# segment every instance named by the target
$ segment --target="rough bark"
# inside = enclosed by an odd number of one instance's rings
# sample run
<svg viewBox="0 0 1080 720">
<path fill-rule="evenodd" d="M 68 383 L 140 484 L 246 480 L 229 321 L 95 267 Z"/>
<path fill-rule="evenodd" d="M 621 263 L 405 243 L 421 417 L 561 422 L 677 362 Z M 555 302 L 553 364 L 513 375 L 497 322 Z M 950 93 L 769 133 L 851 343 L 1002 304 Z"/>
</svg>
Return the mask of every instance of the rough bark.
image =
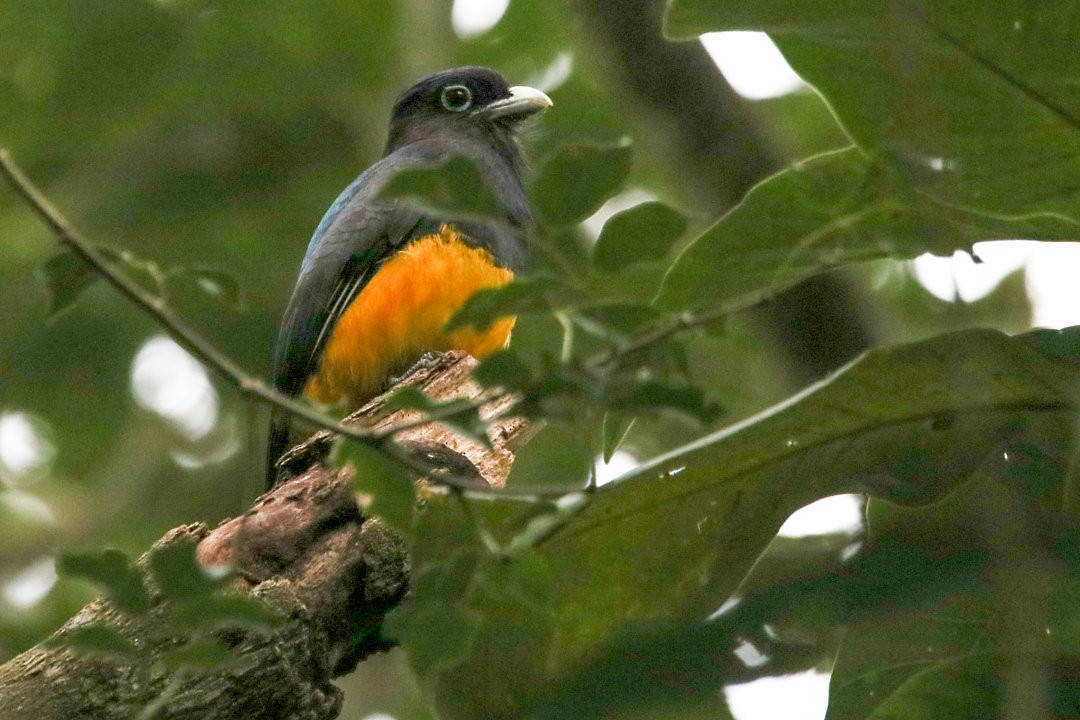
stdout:
<svg viewBox="0 0 1080 720">
<path fill-rule="evenodd" d="M 239 658 L 224 671 L 170 672 L 159 660 L 188 639 L 169 622 L 171 603 L 145 578 L 153 600 L 149 613 L 125 615 L 102 599 L 91 603 L 48 640 L 0 666 L 0 718 L 7 720 L 129 720 L 140 716 L 157 720 L 186 718 L 331 720 L 340 712 L 341 695 L 331 678 L 351 670 L 364 657 L 389 647 L 379 630 L 386 613 L 405 598 L 408 586 L 409 560 L 404 541 L 378 521 L 363 516 L 350 485 L 350 470 L 335 470 L 322 465 L 332 438 L 322 432 L 291 451 L 283 461 L 293 477 L 256 500 L 250 511 L 211 530 L 200 523 L 171 530 L 157 545 L 197 541 L 197 556 L 204 565 L 231 565 L 237 574 L 230 591 L 259 597 L 284 619 L 271 630 L 226 626 L 216 630 L 214 638 L 232 648 Z M 403 431 L 401 439 L 456 470 L 471 469 L 478 483 L 501 486 L 513 457 L 506 444 L 517 441 L 527 429 L 519 420 L 505 420 L 494 426 L 492 451 L 432 423 Z M 458 352 L 435 357 L 405 379 L 436 399 L 479 396 L 480 390 L 468 376 L 476 361 Z M 64 637 L 86 623 L 103 623 L 117 630 L 141 652 L 141 663 L 119 656 L 76 654 L 62 646 Z M 383 395 L 349 417 L 367 427 L 384 427 L 414 420 L 415 412 L 385 413 Z M 504 398 L 485 408 L 488 415 L 507 402 Z"/>
</svg>

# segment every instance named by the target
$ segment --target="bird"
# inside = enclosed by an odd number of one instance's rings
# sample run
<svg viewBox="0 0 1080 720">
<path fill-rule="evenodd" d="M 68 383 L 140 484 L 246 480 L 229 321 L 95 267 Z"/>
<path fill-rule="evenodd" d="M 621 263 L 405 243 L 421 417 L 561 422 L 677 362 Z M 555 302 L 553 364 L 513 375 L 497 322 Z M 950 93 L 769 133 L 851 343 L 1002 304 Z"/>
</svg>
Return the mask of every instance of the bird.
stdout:
<svg viewBox="0 0 1080 720">
<path fill-rule="evenodd" d="M 352 181 L 328 208 L 311 237 L 281 323 L 273 357 L 271 380 L 277 390 L 290 397 L 303 395 L 321 404 L 355 407 L 382 391 L 389 379 L 406 370 L 429 351 L 462 350 L 479 359 L 507 345 L 514 318 L 502 318 L 483 331 L 467 328 L 446 332 L 446 323 L 475 291 L 504 285 L 525 267 L 537 225 L 524 187 L 525 163 L 517 132 L 526 121 L 552 106 L 552 100 L 540 89 L 510 85 L 495 69 L 467 65 L 427 75 L 405 90 L 394 103 L 383 156 Z M 401 172 L 440 164 L 461 156 L 474 164 L 498 210 L 492 217 L 449 217 L 380 195 L 387 183 Z M 276 463 L 288 445 L 290 425 L 286 411 L 273 408 L 268 442 L 267 485 L 277 483 Z"/>
</svg>

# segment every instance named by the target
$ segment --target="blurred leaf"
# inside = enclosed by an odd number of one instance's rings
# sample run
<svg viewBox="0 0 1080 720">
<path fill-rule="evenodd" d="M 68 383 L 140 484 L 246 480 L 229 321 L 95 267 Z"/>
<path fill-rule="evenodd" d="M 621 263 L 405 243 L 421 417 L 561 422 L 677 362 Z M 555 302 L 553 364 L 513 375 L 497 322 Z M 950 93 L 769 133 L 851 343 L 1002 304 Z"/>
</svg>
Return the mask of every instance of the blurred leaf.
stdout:
<svg viewBox="0 0 1080 720">
<path fill-rule="evenodd" d="M 978 214 L 938 203 L 921 194 L 913 192 L 907 180 L 894 168 L 851 148 L 807 159 L 755 186 L 741 203 L 685 248 L 665 276 L 658 303 L 669 310 L 726 307 L 733 311 L 753 304 L 808 276 L 841 264 L 884 257 L 910 258 L 931 250 L 940 254 L 968 248 L 977 240 L 999 237 L 1057 238 L 1075 236 L 1077 226 L 1063 219 L 1038 215 L 1015 219 Z"/>
<path fill-rule="evenodd" d="M 434 413 L 439 416 L 439 422 L 462 434 L 473 438 L 486 446 L 489 442 L 486 432 L 487 424 L 480 419 L 479 408 L 466 398 L 457 398 L 442 402 L 433 400 L 426 395 L 417 386 L 404 386 L 395 391 L 386 401 L 383 407 L 384 412 L 392 412 L 399 410 L 414 410 L 429 416 Z"/>
<path fill-rule="evenodd" d="M 473 161 L 463 156 L 452 157 L 442 164 L 416 169 L 406 169 L 396 174 L 379 193 L 379 197 L 402 199 L 439 217 L 458 216 L 491 216 L 499 214 L 499 205 L 484 181 L 483 177 Z"/>
<path fill-rule="evenodd" d="M 707 399 L 704 392 L 699 388 L 687 385 L 676 385 L 671 383 L 653 380 L 643 380 L 632 383 L 627 393 L 614 395 L 610 404 L 613 409 L 634 412 L 650 410 L 667 409 L 678 411 L 704 424 L 711 424 L 723 414 L 722 408 Z"/>
<path fill-rule="evenodd" d="M 615 452 L 623 441 L 636 421 L 636 416 L 610 411 L 605 414 L 603 422 L 603 444 L 602 457 L 605 464 L 610 462 Z"/>
<path fill-rule="evenodd" d="M 183 601 L 210 595 L 228 579 L 229 574 L 224 568 L 207 568 L 200 564 L 196 557 L 197 544 L 192 541 L 172 541 L 153 548 L 149 556 L 149 564 L 155 579 L 163 594 L 171 600 Z"/>
<path fill-rule="evenodd" d="M 383 410 L 390 413 L 399 410 L 414 410 L 423 413 L 437 413 L 443 417 L 439 421 L 470 435 L 484 435 L 485 426 L 480 420 L 478 410 L 469 399 L 461 398 L 453 399 L 443 402 L 432 400 L 418 386 L 408 385 L 397 389 L 384 403 Z"/>
<path fill-rule="evenodd" d="M 197 288 L 224 308 L 233 312 L 241 312 L 244 307 L 243 293 L 239 282 L 235 276 L 227 272 L 210 268 L 194 267 L 182 267 L 171 269 L 169 277 L 181 277 L 191 280 Z"/>
<path fill-rule="evenodd" d="M 1069 654 L 1080 657 L 1080 576 L 1066 570 L 1066 577 L 1056 579 L 1051 587 L 1047 613 L 1046 632 L 1056 647 Z"/>
<path fill-rule="evenodd" d="M 173 620 L 174 626 L 182 628 L 202 628 L 224 624 L 239 624 L 254 628 L 269 628 L 279 623 L 280 619 L 274 609 L 256 597 L 230 594 L 226 595 L 215 594 L 198 597 L 185 601 L 177 607 Z"/>
<path fill-rule="evenodd" d="M 591 489 L 578 492 L 571 492 L 563 495 L 553 502 L 533 504 L 521 517 L 515 518 L 513 525 L 514 529 L 509 541 L 502 546 L 503 554 L 508 557 L 515 557 L 524 552 L 532 551 L 534 547 L 561 527 L 579 510 L 587 503 Z"/>
<path fill-rule="evenodd" d="M 450 331 L 470 326 L 482 332 L 500 318 L 526 312 L 548 309 L 547 294 L 561 286 L 555 278 L 540 275 L 530 277 L 518 278 L 508 284 L 495 288 L 483 289 L 472 295 L 449 321 L 445 330 Z"/>
<path fill-rule="evenodd" d="M 64 251 L 45 262 L 41 269 L 43 280 L 48 292 L 47 319 L 53 319 L 71 307 L 82 293 L 100 278 L 81 258 L 68 251 Z"/>
<path fill-rule="evenodd" d="M 76 654 L 117 656 L 133 660 L 138 658 L 138 650 L 124 635 L 114 628 L 98 623 L 88 623 L 66 629 L 63 633 L 49 638 L 44 645 L 48 647 L 69 649 Z"/>
<path fill-rule="evenodd" d="M 119 610 L 129 613 L 142 613 L 149 608 L 149 597 L 142 583 L 142 574 L 121 551 L 113 549 L 107 549 L 99 552 L 85 553 L 68 553 L 58 556 L 56 563 L 58 574 L 68 577 L 84 579 L 102 587 L 109 601 Z"/>
<path fill-rule="evenodd" d="M 875 0 L 846 5 L 820 0 L 793 5 L 785 0 L 675 0 L 668 6 L 666 31 L 681 39 L 716 30 L 760 30 L 768 32 L 797 72 L 823 94 L 854 139 L 866 149 L 881 150 L 937 201 L 991 213 L 1029 216 L 1034 213 L 1061 213 L 1074 223 L 1080 219 L 1080 100 L 1073 83 L 1079 65 L 1074 54 L 1066 51 L 1080 34 L 1080 20 L 1070 3 L 993 3 L 972 14 L 973 4 L 934 0 L 900 3 Z"/>
<path fill-rule="evenodd" d="M 433 400 L 426 395 L 418 387 L 409 385 L 397 389 L 387 400 L 383 408 L 390 412 L 403 409 L 410 410 L 419 410 L 428 411 L 440 407 L 441 403 Z"/>
<path fill-rule="evenodd" d="M 988 330 L 971 330 L 869 353 L 832 377 L 767 412 L 638 466 L 619 482 L 602 486 L 533 548 L 549 565 L 552 605 L 536 611 L 554 620 L 549 631 L 538 625 L 519 637 L 515 660 L 489 646 L 519 606 L 491 601 L 471 605 L 479 613 L 478 648 L 465 662 L 437 673 L 443 702 L 465 703 L 447 694 L 468 695 L 473 716 L 480 698 L 490 698 L 489 715 L 545 695 L 555 672 L 578 673 L 579 666 L 631 624 L 663 618 L 703 618 L 725 603 L 790 512 L 817 499 L 844 492 L 867 492 L 904 504 L 932 503 L 949 495 L 1007 443 L 1023 436 L 1049 442 L 1068 429 L 1076 409 L 1072 393 L 1080 376 L 1071 359 L 1040 356 L 1029 338 L 1013 338 Z M 959 554 L 957 568 L 900 544 L 889 573 L 877 570 L 862 581 L 915 605 L 981 572 Z M 446 542 L 458 551 L 477 544 L 465 519 L 450 525 L 451 505 L 432 497 L 423 517 L 444 519 L 423 534 L 431 539 L 415 547 L 416 563 L 447 554 Z M 878 607 L 865 586 L 853 588 L 854 601 L 837 605 L 838 619 L 853 619 Z M 894 583 L 906 581 L 910 568 L 901 558 L 909 556 L 929 573 L 926 587 L 898 596 Z M 511 506 L 488 502 L 482 515 L 491 519 Z M 1038 421 L 1045 416 L 1065 420 L 1042 427 Z M 525 663 L 522 654 L 536 658 L 533 664 Z M 513 575 L 513 564 L 500 571 Z"/>
<path fill-rule="evenodd" d="M 660 259 L 666 254 L 673 244 L 686 231 L 687 221 L 680 213 L 661 203 L 650 201 L 635 206 L 627 210 L 617 213 L 605 222 L 593 252 L 593 263 L 599 270 L 614 271 L 635 263 Z"/>
<path fill-rule="evenodd" d="M 415 589 L 411 602 L 395 610 L 388 616 L 385 627 L 387 633 L 405 647 L 415 670 L 422 675 L 459 664 L 468 657 L 475 639 L 480 620 L 479 614 L 469 609 L 465 602 L 476 561 L 465 555 L 448 562 L 431 564 L 418 568 L 414 581 Z"/>
<path fill-rule="evenodd" d="M 828 715 L 829 720 L 852 720 L 871 716 L 889 706 L 895 693 L 907 694 L 909 703 L 917 698 L 914 687 L 901 689 L 921 673 L 931 673 L 927 680 L 915 682 L 924 686 L 951 663 L 964 660 L 971 652 L 990 652 L 995 632 L 989 626 L 991 603 L 986 595 L 993 589 L 988 588 L 976 595 L 959 595 L 942 603 L 931 610 L 917 610 L 870 618 L 854 625 L 844 639 L 833 674 Z M 958 716 L 969 717 L 965 711 Z M 905 703 L 901 696 L 897 703 Z"/>
<path fill-rule="evenodd" d="M 575 310 L 571 316 L 574 322 L 587 332 L 606 340 L 624 342 L 632 335 L 649 324 L 659 321 L 660 315 L 654 307 L 624 303 L 611 303 L 589 306 Z"/>
<path fill-rule="evenodd" d="M 512 349 L 504 349 L 495 352 L 485 357 L 472 372 L 473 377 L 485 387 L 502 388 L 508 390 L 523 388 L 533 379 L 531 370 Z"/>
<path fill-rule="evenodd" d="M 583 437 L 581 429 L 568 423 L 550 422 L 517 451 L 506 483 L 507 487 L 522 486 L 541 486 L 564 487 L 568 489 L 579 489 L 585 486 L 592 467 L 594 454 L 587 437 Z"/>
<path fill-rule="evenodd" d="M 219 642 L 210 640 L 196 640 L 175 650 L 165 653 L 161 657 L 161 662 L 168 671 L 185 670 L 209 671 L 217 669 L 233 660 L 235 656 L 229 647 Z"/>
<path fill-rule="evenodd" d="M 974 329 L 899 347 L 872 351 L 829 379 L 748 421 L 693 442 L 633 470 L 621 482 L 600 487 L 589 504 L 542 547 L 556 564 L 562 603 L 588 612 L 577 629 L 564 628 L 563 648 L 574 647 L 570 632 L 586 645 L 599 627 L 615 625 L 633 607 L 633 616 L 648 617 L 651 612 L 707 614 L 724 601 L 791 511 L 816 499 L 844 492 L 871 492 L 902 503 L 928 503 L 945 496 L 1009 438 L 1023 432 L 1024 419 L 1046 413 L 1067 416 L 1076 409 L 1069 399 L 1079 373 L 1064 363 L 1040 357 L 1025 340 Z M 613 562 L 611 552 L 632 553 L 637 563 Z"/>
<path fill-rule="evenodd" d="M 1022 335 L 1029 340 L 1041 355 L 1048 358 L 1076 364 L 1080 364 L 1080 333 L 1074 329 L 1058 330 L 1038 328 Z"/>
<path fill-rule="evenodd" d="M 1003 689 L 1011 684 L 1009 668 L 1018 663 L 1043 670 L 1047 684 L 1024 682 L 1024 692 L 1040 693 L 1052 686 L 1053 665 L 1064 659 L 1067 620 L 1053 610 L 1070 605 L 1069 569 L 1054 561 L 1038 543 L 1043 530 L 1019 519 L 1028 513 L 1040 518 L 1038 501 L 1018 478 L 1018 468 L 1031 465 L 1009 452 L 995 452 L 969 481 L 944 500 L 927 507 L 909 508 L 874 499 L 868 505 L 870 547 L 889 546 L 924 555 L 937 568 L 945 568 L 958 557 L 980 553 L 990 563 L 972 574 L 937 570 L 944 593 L 894 592 L 890 601 L 877 606 L 860 603 L 864 610 L 847 616 L 848 626 L 833 669 L 828 718 L 832 720 L 918 716 L 935 703 L 950 716 L 997 718 L 1002 709 Z M 911 562 L 898 557 L 889 572 L 899 578 L 912 573 Z M 1070 434 L 1072 420 L 1059 417 L 1060 433 Z M 1044 436 L 1050 433 L 1046 426 L 1035 431 L 1034 424 L 1024 434 Z"/>
<path fill-rule="evenodd" d="M 897 542 L 886 542 L 867 548 L 846 562 L 828 562 L 755 588 L 704 621 L 694 618 L 633 622 L 592 654 L 585 668 L 579 668 L 529 709 L 529 717 L 565 717 L 572 706 L 580 717 L 609 717 L 616 709 L 677 706 L 716 694 L 726 685 L 803 671 L 832 659 L 828 648 L 809 641 L 817 634 L 837 633 L 845 623 L 879 617 L 882 608 L 924 606 L 976 587 L 987 566 L 988 554 L 970 552 L 939 558 Z M 738 651 L 750 645 L 761 657 L 749 664 Z M 784 637 L 784 628 L 791 628 L 790 639 Z M 805 542 L 812 539 L 799 538 L 790 542 Z"/>
<path fill-rule="evenodd" d="M 990 673 L 986 659 L 978 658 L 951 663 L 939 663 L 921 670 L 911 675 L 883 702 L 868 716 L 868 720 L 885 720 L 891 718 L 925 717 L 990 718 L 996 717 L 1005 691 L 1004 683 Z"/>
<path fill-rule="evenodd" d="M 542 221 L 553 226 L 565 226 L 579 222 L 593 213 L 620 188 L 629 172 L 631 153 L 629 140 L 613 146 L 598 146 L 579 144 L 564 147 L 541 167 L 532 187 L 532 194 L 536 211 Z"/>
<path fill-rule="evenodd" d="M 355 470 L 352 482 L 354 490 L 358 493 L 358 503 L 365 515 L 376 515 L 384 519 L 397 530 L 406 534 L 410 534 L 416 498 L 414 478 L 399 465 L 391 461 L 381 453 L 363 443 L 342 439 L 337 445 L 332 462 L 337 466 L 351 465 Z"/>
</svg>

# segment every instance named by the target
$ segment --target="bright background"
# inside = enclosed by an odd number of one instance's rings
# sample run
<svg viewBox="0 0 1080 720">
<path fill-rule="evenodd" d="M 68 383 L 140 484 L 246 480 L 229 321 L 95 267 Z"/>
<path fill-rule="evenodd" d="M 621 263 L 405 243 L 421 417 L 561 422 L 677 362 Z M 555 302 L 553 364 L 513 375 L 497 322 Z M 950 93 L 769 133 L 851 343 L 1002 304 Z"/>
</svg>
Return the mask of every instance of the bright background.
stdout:
<svg viewBox="0 0 1080 720">
<path fill-rule="evenodd" d="M 279 0 L 254 9 L 183 0 L 46 2 L 0 4 L 0 124 L 3 142 L 79 227 L 96 239 L 167 267 L 207 265 L 232 272 L 246 293 L 242 310 L 222 308 L 189 283 L 173 287 L 172 303 L 253 373 L 265 372 L 276 323 L 310 231 L 336 192 L 378 155 L 393 94 L 425 72 L 466 61 L 496 65 L 516 84 L 534 84 L 555 97 L 556 109 L 530 139 L 536 158 L 568 139 L 613 140 L 628 134 L 635 139 L 637 161 L 630 185 L 584 225 L 594 238 L 606 216 L 654 196 L 693 212 L 698 209 L 665 159 L 665 127 L 630 105 L 604 68 L 608 60 L 581 19 L 554 4 L 485 0 L 320 3 L 318 9 Z M 136 554 L 172 526 L 200 519 L 212 523 L 243 509 L 258 491 L 263 413 L 244 405 L 181 349 L 104 287 L 92 287 L 74 309 L 50 321 L 37 268 L 56 251 L 48 235 L 10 193 L 0 198 L 0 422 L 0 660 L 38 641 L 92 596 L 88 587 L 57 580 L 52 559 L 58 549 L 115 546 Z M 984 324 L 1009 331 L 1080 324 L 1079 246 L 1004 239 L 975 245 L 974 254 L 871 263 L 847 274 L 878 343 L 916 339 L 949 328 Z M 701 38 L 719 71 L 793 159 L 844 143 L 826 107 L 792 71 L 766 35 L 734 31 Z M 693 353 L 697 378 L 731 411 L 726 423 L 762 409 L 797 388 L 783 355 L 751 318 L 742 318 L 723 339 L 706 339 Z M 727 699 L 736 718 L 822 718 L 827 700 L 828 667 L 727 688 Z M 345 716 L 382 720 L 429 717 L 399 652 L 371 660 L 343 683 L 350 693 Z M 780 532 L 788 536 L 862 532 L 860 499 L 841 495 L 796 512 Z M 661 426 L 635 436 L 598 475 L 607 481 L 682 437 L 684 427 Z"/>
</svg>

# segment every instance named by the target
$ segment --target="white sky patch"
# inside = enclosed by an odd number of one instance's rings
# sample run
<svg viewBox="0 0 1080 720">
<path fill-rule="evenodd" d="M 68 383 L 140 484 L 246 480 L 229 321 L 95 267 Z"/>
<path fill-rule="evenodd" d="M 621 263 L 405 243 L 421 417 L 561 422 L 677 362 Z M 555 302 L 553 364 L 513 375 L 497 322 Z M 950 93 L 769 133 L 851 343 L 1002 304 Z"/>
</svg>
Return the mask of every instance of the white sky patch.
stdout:
<svg viewBox="0 0 1080 720">
<path fill-rule="evenodd" d="M 604 485 L 626 472 L 628 472 L 638 466 L 638 461 L 630 453 L 620 450 L 616 450 L 613 454 L 609 463 L 605 464 L 602 457 L 597 458 L 595 466 L 596 480 L 598 486 Z"/>
<path fill-rule="evenodd" d="M 583 228 L 593 241 L 598 238 L 605 222 L 617 213 L 630 208 L 643 202 L 655 200 L 656 196 L 640 188 L 631 188 L 610 198 L 592 215 L 582 222 Z"/>
<path fill-rule="evenodd" d="M 802 508 L 792 514 L 778 531 L 778 535 L 789 537 L 800 537 L 841 532 L 855 534 L 862 528 L 863 522 L 862 500 L 856 495 L 846 494 L 824 498 Z"/>
<path fill-rule="evenodd" d="M 715 63 L 734 90 L 747 99 L 758 100 L 782 96 L 807 87 L 790 66 L 774 43 L 765 33 L 753 31 L 711 32 L 701 36 L 700 40 Z"/>
<path fill-rule="evenodd" d="M 30 522 L 45 526 L 56 526 L 56 518 L 50 507 L 45 502 L 35 495 L 21 490 L 7 490 L 0 493 L 0 509 L 19 516 L 22 521 Z"/>
<path fill-rule="evenodd" d="M 969 303 L 981 299 L 996 289 L 1006 276 L 1024 266 L 1037 244 L 1030 241 L 995 241 L 978 243 L 974 247 L 976 255 L 983 261 L 977 264 L 967 252 L 957 251 L 950 257 L 939 257 L 929 254 L 920 255 L 912 263 L 914 276 L 931 294 L 947 302 L 954 302 L 958 299 Z"/>
<path fill-rule="evenodd" d="M 16 484 L 44 470 L 55 456 L 56 448 L 48 438 L 48 426 L 41 420 L 19 411 L 0 413 L 0 478 Z"/>
<path fill-rule="evenodd" d="M 958 251 L 951 257 L 937 257 L 927 254 L 917 257 L 911 264 L 914 277 L 928 292 L 947 302 L 974 302 L 991 293 L 1007 275 L 1021 268 L 1025 268 L 1025 287 L 1033 310 L 1033 325 L 1038 327 L 1059 328 L 1080 324 L 1080 283 L 1075 282 L 1080 273 L 1080 243 L 1040 242 L 1024 240 L 1004 240 L 975 243 L 974 250 L 983 263 L 975 263 L 967 253 Z"/>
<path fill-rule="evenodd" d="M 757 647 L 744 640 L 735 648 L 734 653 L 743 663 L 746 667 L 751 668 L 759 667 L 767 662 L 770 658 L 759 651 Z"/>
<path fill-rule="evenodd" d="M 364 716 L 361 720 L 397 720 L 394 716 L 384 713 L 375 713 Z"/>
<path fill-rule="evenodd" d="M 451 13 L 451 20 L 452 28 L 459 38 L 465 39 L 477 36 L 493 28 L 499 21 L 505 13 L 509 4 L 509 0 L 454 0 Z"/>
<path fill-rule="evenodd" d="M 780 717 L 786 720 L 821 720 L 825 714 L 828 702 L 829 674 L 811 671 L 790 675 L 764 678 L 747 683 L 727 686 L 724 691 L 732 714 L 737 720 L 773 720 Z"/>
<path fill-rule="evenodd" d="M 218 397 L 203 366 L 172 340 L 164 336 L 156 336 L 145 343 L 135 356 L 132 367 L 132 389 L 137 402 L 143 407 L 163 417 L 188 439 L 193 441 L 203 438 L 214 428 L 219 415 Z"/>
<path fill-rule="evenodd" d="M 525 84 L 536 88 L 546 93 L 553 92 L 566 82 L 572 74 L 574 63 L 573 53 L 568 52 L 560 52 L 553 61 L 538 74 L 527 79 Z"/>
<path fill-rule="evenodd" d="M 55 560 L 51 557 L 46 557 L 38 560 L 28 566 L 6 583 L 0 591 L 0 596 L 10 605 L 22 611 L 31 608 L 47 595 L 57 581 L 57 575 L 55 569 Z"/>
<path fill-rule="evenodd" d="M 1033 325 L 1057 329 L 1080 324 L 1080 284 L 1077 280 L 1080 275 L 1080 243 L 1036 243 L 1026 265 L 1026 289 L 1033 306 Z"/>
</svg>

